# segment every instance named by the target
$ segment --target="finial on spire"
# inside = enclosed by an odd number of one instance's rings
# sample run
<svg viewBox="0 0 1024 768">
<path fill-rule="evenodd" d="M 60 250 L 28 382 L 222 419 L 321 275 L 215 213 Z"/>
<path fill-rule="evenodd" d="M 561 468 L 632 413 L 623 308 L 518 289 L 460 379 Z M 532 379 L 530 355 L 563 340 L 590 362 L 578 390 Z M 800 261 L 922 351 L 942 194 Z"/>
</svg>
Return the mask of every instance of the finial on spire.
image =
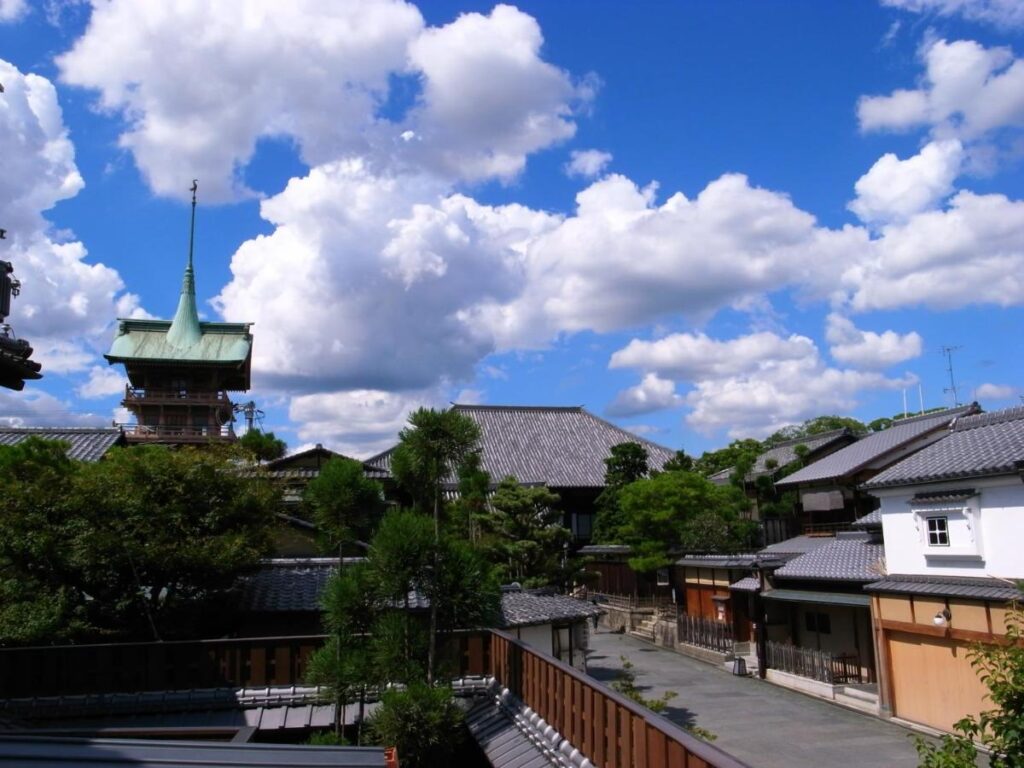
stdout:
<svg viewBox="0 0 1024 768">
<path fill-rule="evenodd" d="M 192 209 L 190 233 L 189 253 L 188 258 L 188 268 L 192 270 L 193 262 L 193 254 L 194 238 L 195 224 L 196 198 L 198 183 L 196 179 L 193 179 L 190 190 L 192 193 Z"/>
<path fill-rule="evenodd" d="M 176 347 L 184 349 L 192 346 L 202 338 L 195 297 L 195 286 L 193 264 L 196 200 L 196 193 L 198 186 L 197 180 L 193 180 L 190 190 L 192 194 L 192 209 L 188 261 L 183 281 L 181 293 L 176 314 L 167 333 L 167 341 Z"/>
</svg>

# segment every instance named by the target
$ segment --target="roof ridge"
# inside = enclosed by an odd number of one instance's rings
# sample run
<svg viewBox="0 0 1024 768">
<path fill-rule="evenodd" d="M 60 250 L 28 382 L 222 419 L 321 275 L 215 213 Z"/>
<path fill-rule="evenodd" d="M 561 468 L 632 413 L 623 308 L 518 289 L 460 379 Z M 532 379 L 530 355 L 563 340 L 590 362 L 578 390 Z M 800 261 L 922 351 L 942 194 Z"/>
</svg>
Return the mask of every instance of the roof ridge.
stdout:
<svg viewBox="0 0 1024 768">
<path fill-rule="evenodd" d="M 1024 405 L 1021 405 L 986 413 L 980 413 L 959 417 L 953 427 L 952 431 L 957 432 L 967 431 L 978 428 L 1013 421 L 1024 420 Z"/>
<path fill-rule="evenodd" d="M 833 436 L 839 436 L 844 433 L 853 433 L 846 427 L 836 429 L 789 439 L 775 443 L 765 450 L 761 455 L 777 448 L 798 444 Z"/>
<path fill-rule="evenodd" d="M 910 417 L 894 419 L 891 424 L 887 429 L 891 429 L 905 424 L 914 423 L 933 418 L 938 418 L 944 416 L 960 416 L 965 414 L 970 415 L 968 412 L 975 408 L 981 407 L 976 403 L 938 410 Z"/>
<path fill-rule="evenodd" d="M 529 411 L 533 410 L 540 411 L 565 412 L 586 412 L 583 406 L 554 406 L 532 405 L 510 405 L 488 404 L 462 404 L 452 402 L 452 409 L 465 410 L 500 410 Z"/>
</svg>

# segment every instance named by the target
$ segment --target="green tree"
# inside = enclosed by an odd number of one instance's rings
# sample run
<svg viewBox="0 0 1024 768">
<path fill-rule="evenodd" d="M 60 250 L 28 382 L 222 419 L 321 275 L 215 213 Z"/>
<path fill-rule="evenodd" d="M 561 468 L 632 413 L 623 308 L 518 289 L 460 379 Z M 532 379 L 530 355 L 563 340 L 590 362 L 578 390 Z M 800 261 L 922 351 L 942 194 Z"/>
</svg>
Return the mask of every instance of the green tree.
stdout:
<svg viewBox="0 0 1024 768">
<path fill-rule="evenodd" d="M 562 561 L 571 533 L 561 523 L 561 512 L 556 508 L 559 496 L 543 486 L 524 487 L 513 477 L 505 477 L 490 499 L 490 508 L 478 515 L 483 534 L 482 543 L 489 559 L 501 569 L 502 579 L 506 582 L 518 582 L 528 587 L 546 586 L 559 583 L 565 576 Z"/>
<path fill-rule="evenodd" d="M 848 429 L 852 434 L 860 436 L 869 433 L 870 427 L 854 418 L 835 415 L 823 415 L 806 420 L 802 424 L 788 426 L 776 432 L 764 441 L 766 446 L 770 447 L 780 442 L 798 438 L 808 437 L 840 429 Z"/>
<path fill-rule="evenodd" d="M 623 488 L 619 497 L 625 521 L 622 530 L 624 542 L 632 547 L 633 556 L 629 561 L 631 568 L 641 572 L 649 572 L 669 565 L 672 561 L 671 553 L 681 548 L 704 551 L 727 551 L 743 548 L 746 544 L 749 523 L 740 518 L 749 503 L 739 490 L 731 486 L 716 486 L 698 473 L 671 472 L 640 480 Z M 705 539 L 712 529 L 715 537 Z"/>
<path fill-rule="evenodd" d="M 464 713 L 455 701 L 452 690 L 447 687 L 435 687 L 421 683 L 413 683 L 404 690 L 392 689 L 385 691 L 370 724 L 377 741 L 383 745 L 396 747 L 400 763 L 405 768 L 423 768 L 451 764 L 465 737 Z"/>
<path fill-rule="evenodd" d="M 343 457 L 333 457 L 323 465 L 318 476 L 309 482 L 303 496 L 304 503 L 311 511 L 313 520 L 320 532 L 323 545 L 327 551 L 340 554 L 344 543 L 356 540 L 366 541 L 383 513 L 384 507 L 383 489 L 378 482 L 366 477 L 363 466 L 360 462 Z"/>
<path fill-rule="evenodd" d="M 684 451 L 680 449 L 676 452 L 674 456 L 663 465 L 663 471 L 667 472 L 676 471 L 683 471 L 687 472 L 694 471 L 695 467 L 695 460 Z"/>
<path fill-rule="evenodd" d="M 992 768 L 1018 768 L 1024 764 L 1024 610 L 1019 603 L 1014 603 L 1006 613 L 1004 638 L 997 644 L 975 644 L 969 653 L 971 664 L 988 689 L 993 708 L 974 716 L 965 717 L 955 724 L 953 735 L 944 736 L 939 746 L 935 746 L 918 737 L 915 741 L 921 768 L 972 768 L 976 766 L 978 743 L 990 751 L 989 764 Z"/>
<path fill-rule="evenodd" d="M 487 509 L 491 478 L 488 472 L 482 468 L 482 459 L 478 452 L 470 453 L 458 470 L 458 484 L 459 492 L 458 499 L 453 502 L 451 520 L 453 529 L 461 533 L 471 541 L 477 542 L 480 537 L 479 518 Z"/>
<path fill-rule="evenodd" d="M 443 483 L 454 480 L 471 455 L 479 451 L 480 428 L 473 420 L 453 409 L 442 411 L 420 408 L 409 416 L 409 425 L 399 433 L 399 443 L 392 457 L 392 472 L 398 482 L 408 492 L 419 510 L 433 513 L 435 545 L 440 544 Z M 438 604 L 433 600 L 430 610 L 429 646 L 427 676 L 429 682 L 433 683 L 437 644 L 438 622 Z M 434 569 L 440 565 L 435 560 Z"/>
<path fill-rule="evenodd" d="M 622 488 L 648 475 L 649 471 L 649 457 L 645 448 L 636 442 L 628 441 L 611 447 L 609 456 L 604 459 L 606 467 L 604 479 L 605 487 L 595 501 L 596 518 L 592 535 L 594 541 L 600 543 L 621 543 L 623 519 L 619 498 L 619 494 Z"/>
<path fill-rule="evenodd" d="M 270 461 L 284 456 L 287 448 L 287 444 L 275 436 L 273 432 L 265 432 L 255 429 L 249 429 L 238 441 L 238 445 L 243 451 L 259 461 Z"/>
<path fill-rule="evenodd" d="M 23 445 L 0 450 L 0 558 L 5 592 L 11 595 L 11 581 L 22 582 L 0 615 L 22 615 L 26 629 L 35 626 L 47 634 L 5 632 L 7 641 L 51 641 L 98 633 L 124 636 L 190 634 L 201 624 L 224 613 L 215 607 L 240 576 L 269 551 L 276 492 L 260 473 L 238 473 L 234 454 L 208 450 L 171 450 L 154 446 L 111 450 L 103 461 L 90 464 L 66 461 L 62 447 L 31 440 Z M 38 590 L 35 600 L 25 589 Z"/>
<path fill-rule="evenodd" d="M 735 440 L 726 447 L 715 451 L 705 452 L 699 458 L 695 460 L 693 468 L 698 474 L 708 477 L 726 469 L 732 469 L 739 464 L 749 462 L 750 467 L 758 455 L 765 449 L 759 441 L 751 439 Z"/>
<path fill-rule="evenodd" d="M 360 563 L 338 571 L 329 580 L 321 597 L 324 625 L 329 635 L 328 642 L 310 657 L 307 678 L 310 683 L 326 687 L 336 708 L 335 734 L 341 737 L 347 705 L 356 697 L 360 705 L 360 735 L 367 689 L 375 680 L 372 659 L 366 638 L 373 626 L 376 615 L 371 571 L 366 564 Z"/>
</svg>

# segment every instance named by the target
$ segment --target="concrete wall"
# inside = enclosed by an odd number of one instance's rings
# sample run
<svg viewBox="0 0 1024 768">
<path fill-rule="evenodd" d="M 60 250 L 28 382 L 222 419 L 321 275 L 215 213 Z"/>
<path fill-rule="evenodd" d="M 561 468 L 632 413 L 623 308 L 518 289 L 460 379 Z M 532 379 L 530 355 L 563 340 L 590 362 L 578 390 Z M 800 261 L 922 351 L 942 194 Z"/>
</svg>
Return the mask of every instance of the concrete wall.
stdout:
<svg viewBox="0 0 1024 768">
<path fill-rule="evenodd" d="M 930 575 L 1024 577 L 1024 558 L 1020 558 L 1020 541 L 1024 540 L 1024 485 L 1018 475 L 985 480 L 977 479 L 892 490 L 880 490 L 873 492 L 881 501 L 887 572 L 894 574 L 926 574 Z M 911 506 L 910 501 L 915 492 L 961 489 L 966 487 L 975 489 L 977 496 L 964 502 Z M 946 547 L 928 546 L 926 519 L 933 515 L 948 517 L 950 546 Z"/>
</svg>

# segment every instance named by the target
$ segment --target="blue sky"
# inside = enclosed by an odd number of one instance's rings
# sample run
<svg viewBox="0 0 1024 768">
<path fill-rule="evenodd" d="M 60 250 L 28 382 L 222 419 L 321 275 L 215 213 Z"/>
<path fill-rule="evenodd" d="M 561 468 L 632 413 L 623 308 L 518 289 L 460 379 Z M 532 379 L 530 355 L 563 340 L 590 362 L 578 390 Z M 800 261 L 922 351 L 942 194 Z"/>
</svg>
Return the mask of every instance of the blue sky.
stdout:
<svg viewBox="0 0 1024 768">
<path fill-rule="evenodd" d="M 198 177 L 197 288 L 207 318 L 255 322 L 252 397 L 266 413 L 265 424 L 295 448 L 317 441 L 362 456 L 389 445 L 411 407 L 459 402 L 582 405 L 658 442 L 694 453 L 828 412 L 869 419 L 910 407 L 952 404 L 941 346 L 952 345 L 959 396 L 993 409 L 1019 403 L 1024 252 L 1024 10 L 1012 0 L 891 0 L 872 2 L 458 3 L 263 1 L 168 3 L 0 0 L 0 158 L 0 223 L 13 233 L 2 247 L 25 285 L 9 322 L 36 346 L 47 376 L 21 394 L 0 394 L 0 419 L 19 424 L 100 424 L 115 419 L 123 378 L 102 360 L 118 315 L 171 316 L 188 247 L 188 185 Z"/>
</svg>

